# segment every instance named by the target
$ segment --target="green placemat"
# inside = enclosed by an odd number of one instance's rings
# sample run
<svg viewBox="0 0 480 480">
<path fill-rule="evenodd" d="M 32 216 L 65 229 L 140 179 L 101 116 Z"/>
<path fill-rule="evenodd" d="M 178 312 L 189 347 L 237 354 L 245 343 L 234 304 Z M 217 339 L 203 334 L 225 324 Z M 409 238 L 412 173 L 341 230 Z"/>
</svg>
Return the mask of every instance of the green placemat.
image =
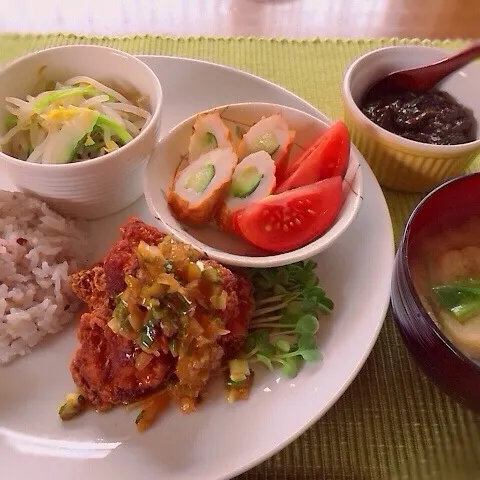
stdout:
<svg viewBox="0 0 480 480">
<path fill-rule="evenodd" d="M 389 314 L 374 350 L 357 378 L 343 396 L 318 423 L 288 447 L 263 464 L 239 477 L 243 480 L 320 479 L 325 480 L 414 479 L 480 479 L 480 417 L 460 407 L 440 392 L 423 375 L 411 360 L 397 332 Z M 310 40 L 298 41 L 243 38 L 239 39 L 134 37 L 121 39 L 76 37 L 71 35 L 33 36 L 0 35 L 0 62 L 29 51 L 66 43 L 91 43 L 108 45 L 134 53 L 176 55 L 209 60 L 234 66 L 269 79 L 300 95 L 332 118 L 341 117 L 340 84 L 343 71 L 352 59 L 368 50 L 388 45 L 418 43 L 455 48 L 463 44 L 458 41 L 429 41 L 388 39 L 366 40 Z M 385 191 L 394 226 L 396 241 L 402 231 L 406 218 L 419 196 Z"/>
</svg>

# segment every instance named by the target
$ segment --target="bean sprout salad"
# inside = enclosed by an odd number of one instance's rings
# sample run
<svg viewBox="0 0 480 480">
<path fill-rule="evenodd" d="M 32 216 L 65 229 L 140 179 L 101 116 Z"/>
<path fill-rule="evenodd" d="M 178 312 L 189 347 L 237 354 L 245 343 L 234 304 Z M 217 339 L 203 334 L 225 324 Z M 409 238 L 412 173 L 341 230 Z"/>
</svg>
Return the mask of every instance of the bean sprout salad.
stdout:
<svg viewBox="0 0 480 480">
<path fill-rule="evenodd" d="M 57 82 L 36 96 L 27 95 L 26 99 L 6 97 L 6 109 L 9 114 L 6 121 L 7 132 L 0 139 L 0 151 L 18 159 L 33 163 L 50 164 L 65 164 L 97 158 L 118 149 L 138 136 L 149 120 L 151 115 L 147 109 L 142 107 L 146 99 L 141 97 L 130 100 L 117 91 L 91 78 L 84 76 L 76 76 L 61 83 Z"/>
</svg>

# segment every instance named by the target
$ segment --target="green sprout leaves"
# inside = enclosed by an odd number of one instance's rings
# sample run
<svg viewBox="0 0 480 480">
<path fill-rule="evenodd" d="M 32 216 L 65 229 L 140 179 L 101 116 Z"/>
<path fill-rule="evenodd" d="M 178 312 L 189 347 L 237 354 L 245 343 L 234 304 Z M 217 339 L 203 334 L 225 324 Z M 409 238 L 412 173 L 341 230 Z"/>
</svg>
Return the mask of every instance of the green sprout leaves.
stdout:
<svg viewBox="0 0 480 480">
<path fill-rule="evenodd" d="M 330 315 L 334 307 L 334 303 L 318 285 L 318 280 L 314 270 L 316 266 L 315 262 L 309 261 L 268 269 L 249 269 L 248 273 L 254 286 L 255 302 L 255 310 L 241 358 L 247 360 L 249 364 L 260 363 L 273 372 L 276 366 L 288 377 L 295 377 L 304 361 L 315 362 L 321 360 L 321 355 L 317 347 L 316 334 L 319 328 L 318 318 L 320 314 Z"/>
</svg>

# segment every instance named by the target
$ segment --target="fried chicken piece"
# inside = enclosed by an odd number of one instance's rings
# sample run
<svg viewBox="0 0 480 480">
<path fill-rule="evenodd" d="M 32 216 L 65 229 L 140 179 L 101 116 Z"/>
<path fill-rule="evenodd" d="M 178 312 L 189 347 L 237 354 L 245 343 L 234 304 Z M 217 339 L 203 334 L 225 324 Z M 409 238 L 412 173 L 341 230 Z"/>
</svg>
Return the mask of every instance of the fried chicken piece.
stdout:
<svg viewBox="0 0 480 480">
<path fill-rule="evenodd" d="M 157 357 L 153 357 L 149 364 L 141 370 L 136 369 L 135 358 L 141 351 L 132 341 L 114 333 L 105 323 L 103 319 L 92 313 L 84 313 L 81 318 L 77 333 L 80 344 L 71 362 L 70 369 L 74 381 L 91 403 L 99 410 L 107 410 L 117 404 L 133 402 L 154 391 L 165 382 L 173 372 L 174 366 L 174 358 L 170 355 L 161 355 Z"/>
<path fill-rule="evenodd" d="M 124 279 L 126 274 L 130 274 L 134 272 L 138 266 L 138 260 L 135 254 L 134 248 L 134 244 L 122 239 L 115 243 L 110 249 L 105 257 L 103 266 L 105 274 L 106 283 L 109 293 L 113 296 L 125 290 L 126 286 Z"/>
<path fill-rule="evenodd" d="M 178 381 L 170 387 L 171 394 L 179 405 L 182 411 L 187 413 L 194 410 L 195 406 L 210 380 L 220 369 L 223 361 L 234 357 L 239 353 L 248 330 L 249 322 L 252 316 L 254 306 L 252 285 L 250 281 L 242 276 L 231 271 L 215 261 L 207 260 L 205 264 L 216 268 L 219 273 L 228 296 L 225 310 L 218 310 L 214 313 L 223 321 L 223 327 L 231 332 L 219 338 L 217 343 L 202 345 L 191 350 L 188 356 L 180 356 L 177 361 L 175 375 Z M 204 326 L 213 320 L 211 314 L 200 313 L 197 310 L 195 318 Z"/>
<path fill-rule="evenodd" d="M 82 270 L 71 275 L 70 281 L 73 292 L 85 303 L 91 311 L 96 311 L 98 316 L 107 317 L 111 317 L 112 305 L 111 297 L 108 291 L 104 269 L 102 265 L 96 265 L 88 270 Z"/>
<path fill-rule="evenodd" d="M 220 369 L 224 357 L 231 358 L 238 352 L 246 335 L 253 308 L 252 286 L 249 280 L 229 270 L 216 262 L 208 260 L 204 263 L 217 267 L 228 295 L 226 309 L 216 311 L 230 333 L 219 338 L 218 343 L 200 345 L 186 356 L 175 359 L 169 352 L 167 341 L 161 333 L 157 334 L 156 345 L 164 344 L 159 356 L 154 356 L 145 368 L 138 370 L 134 361 L 141 350 L 134 342 L 113 332 L 107 324 L 113 316 L 114 297 L 125 289 L 125 274 L 134 274 L 139 265 L 135 250 L 141 240 L 151 245 L 161 241 L 165 234 L 135 218 L 130 218 L 120 229 L 122 238 L 111 247 L 101 264 L 72 275 L 71 280 L 73 291 L 88 304 L 90 313 L 83 314 L 77 332 L 80 344 L 71 361 L 70 369 L 75 383 L 98 410 L 106 410 L 117 404 L 133 402 L 161 387 L 174 374 L 176 378 L 171 391 L 184 411 L 191 411 L 212 375 Z"/>
<path fill-rule="evenodd" d="M 170 390 L 171 394 L 178 404 L 183 412 L 188 413 L 192 412 L 195 408 L 195 406 L 206 387 L 213 374 L 219 371 L 224 355 L 224 350 L 218 343 L 212 343 L 192 349 L 188 356 L 179 355 L 175 371 L 175 375 L 178 381 L 171 385 Z"/>
<path fill-rule="evenodd" d="M 125 274 L 133 272 L 138 264 L 134 249 L 142 239 L 149 244 L 158 244 L 164 236 L 160 231 L 135 217 L 130 217 L 120 229 L 122 238 L 112 246 L 106 255 L 104 261 L 87 270 L 82 270 L 71 275 L 70 279 L 72 288 L 75 294 L 88 305 L 91 311 L 111 305 L 111 297 L 125 289 L 124 278 Z"/>
<path fill-rule="evenodd" d="M 122 239 L 136 246 L 141 240 L 150 245 L 157 245 L 165 236 L 165 234 L 161 232 L 156 228 L 145 223 L 141 220 L 135 217 L 130 217 L 124 225 L 120 229 Z"/>
<path fill-rule="evenodd" d="M 217 262 L 208 259 L 204 264 L 216 267 L 221 277 L 224 288 L 228 294 L 227 303 L 227 308 L 223 311 L 219 312 L 220 316 L 225 323 L 225 328 L 231 332 L 227 335 L 221 337 L 221 345 L 224 347 L 226 358 L 233 358 L 240 350 L 247 334 L 250 320 L 252 317 L 254 308 L 253 289 L 251 282 L 246 278 L 239 274 L 231 271 Z"/>
<path fill-rule="evenodd" d="M 124 280 L 125 275 L 134 272 L 138 265 L 138 261 L 135 253 L 135 249 L 141 240 L 150 245 L 158 244 L 165 235 L 155 228 L 146 224 L 137 218 L 131 217 L 127 221 L 120 229 L 122 239 L 114 244 L 107 254 L 104 260 L 104 267 L 107 285 L 111 294 L 116 294 L 122 292 L 126 286 Z"/>
<path fill-rule="evenodd" d="M 80 344 L 72 359 L 70 368 L 74 382 L 80 388 L 95 407 L 100 410 L 105 410 L 116 404 L 132 401 L 155 389 L 164 382 L 173 371 L 174 360 L 170 353 L 153 358 L 146 368 L 139 371 L 135 365 L 135 358 L 141 350 L 130 340 L 114 333 L 107 325 L 113 314 L 114 296 L 125 289 L 124 275 L 133 272 L 138 264 L 135 249 L 141 240 L 150 243 L 159 243 L 164 235 L 156 229 L 135 218 L 131 218 L 121 228 L 122 239 L 112 245 L 103 262 L 87 270 L 83 270 L 72 275 L 70 279 L 72 288 L 76 295 L 86 303 L 91 313 L 82 314 L 77 333 Z"/>
</svg>

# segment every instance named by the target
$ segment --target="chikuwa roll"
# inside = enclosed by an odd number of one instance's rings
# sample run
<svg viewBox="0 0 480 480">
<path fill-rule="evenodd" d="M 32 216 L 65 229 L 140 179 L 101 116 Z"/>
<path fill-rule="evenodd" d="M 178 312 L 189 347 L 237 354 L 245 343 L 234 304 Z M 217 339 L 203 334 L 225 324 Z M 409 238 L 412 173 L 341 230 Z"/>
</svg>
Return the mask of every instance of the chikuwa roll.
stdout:
<svg viewBox="0 0 480 480">
<path fill-rule="evenodd" d="M 203 114 L 198 115 L 193 127 L 193 133 L 190 138 L 189 147 L 189 161 L 190 163 L 196 160 L 203 154 L 216 148 L 231 147 L 231 134 L 229 130 L 223 122 L 218 112 Z"/>
<path fill-rule="evenodd" d="M 281 114 L 276 114 L 269 117 L 264 117 L 251 127 L 244 135 L 238 149 L 239 157 L 241 159 L 252 153 L 263 150 L 269 154 L 275 162 L 276 170 L 277 182 L 283 181 L 283 176 L 288 163 L 288 158 L 295 135 L 295 131 L 291 130 Z"/>
<path fill-rule="evenodd" d="M 211 220 L 219 203 L 228 190 L 238 159 L 237 155 L 230 146 L 222 148 L 216 148 L 203 154 L 195 161 L 189 164 L 186 168 L 179 172 L 173 183 L 169 193 L 168 200 L 169 205 L 177 219 L 192 223 L 204 223 Z"/>
<path fill-rule="evenodd" d="M 223 230 L 229 232 L 234 232 L 233 217 L 234 213 L 241 210 L 251 203 L 259 200 L 273 193 L 276 185 L 276 179 L 275 174 L 276 168 L 275 163 L 270 155 L 265 151 L 258 151 L 247 156 L 236 166 L 227 195 L 219 207 L 215 214 L 215 219 L 218 226 Z"/>
</svg>

